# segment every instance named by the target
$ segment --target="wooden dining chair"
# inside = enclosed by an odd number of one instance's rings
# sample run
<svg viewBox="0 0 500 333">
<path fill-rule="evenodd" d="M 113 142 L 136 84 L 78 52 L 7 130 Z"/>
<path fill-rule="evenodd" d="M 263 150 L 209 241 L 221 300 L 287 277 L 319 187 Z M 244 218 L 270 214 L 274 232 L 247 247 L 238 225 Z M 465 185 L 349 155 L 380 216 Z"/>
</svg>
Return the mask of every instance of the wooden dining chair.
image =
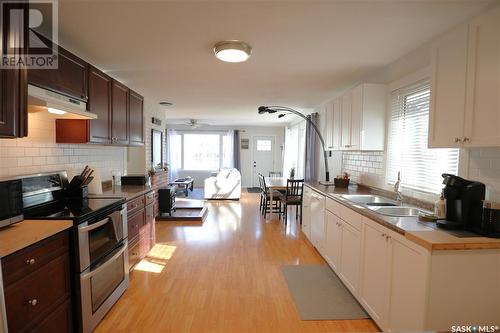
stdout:
<svg viewBox="0 0 500 333">
<path fill-rule="evenodd" d="M 296 206 L 296 219 L 299 215 L 299 208 L 300 210 L 300 223 L 302 223 L 302 211 L 303 191 L 303 187 L 304 179 L 287 179 L 287 185 L 285 194 L 280 196 L 281 203 L 283 207 L 282 213 L 286 227 L 287 221 L 287 216 L 288 206 Z"/>
<path fill-rule="evenodd" d="M 278 214 L 282 215 L 280 214 L 282 213 L 281 202 L 281 198 L 282 194 L 279 191 L 268 189 L 267 185 L 265 181 L 265 177 L 261 174 L 259 179 L 262 185 L 263 189 L 263 193 L 262 200 L 263 198 L 262 212 L 265 218 L 267 215 L 267 213 L 270 213 L 272 209 L 278 209 Z M 270 191 L 273 191 L 273 202 L 269 202 L 271 201 Z"/>
</svg>

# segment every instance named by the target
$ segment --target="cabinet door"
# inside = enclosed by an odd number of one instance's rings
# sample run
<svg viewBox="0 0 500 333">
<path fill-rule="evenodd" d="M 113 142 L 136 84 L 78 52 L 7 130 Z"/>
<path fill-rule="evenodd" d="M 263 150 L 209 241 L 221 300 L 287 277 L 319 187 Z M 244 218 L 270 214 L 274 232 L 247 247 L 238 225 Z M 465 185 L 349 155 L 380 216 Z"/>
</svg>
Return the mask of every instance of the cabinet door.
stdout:
<svg viewBox="0 0 500 333">
<path fill-rule="evenodd" d="M 469 44 L 467 76 L 467 92 L 464 143 L 471 147 L 500 146 L 500 101 L 498 97 L 500 93 L 500 8 L 497 8 L 471 22 L 469 32 Z"/>
<path fill-rule="evenodd" d="M 325 141 L 325 149 L 329 150 L 333 150 L 333 104 L 332 102 L 328 102 L 325 107 L 325 135 L 324 139 Z"/>
<path fill-rule="evenodd" d="M 310 224 L 311 222 L 311 198 L 312 190 L 307 187 L 304 187 L 304 192 L 302 210 L 302 231 L 311 242 L 311 234 L 310 236 L 311 228 Z"/>
<path fill-rule="evenodd" d="M 50 90 L 84 101 L 88 100 L 88 64 L 77 56 L 59 46 L 58 49 L 58 68 L 49 70 L 45 69 L 30 69 L 28 72 L 28 79 L 29 83 L 42 88 Z M 41 39 L 45 41 L 50 42 L 46 37 L 35 32 L 34 33 Z"/>
<path fill-rule="evenodd" d="M 325 250 L 325 254 L 330 265 L 335 272 L 340 273 L 341 269 L 341 252 L 342 230 L 342 226 L 340 218 L 336 216 L 332 213 L 326 209 L 326 233 Z"/>
<path fill-rule="evenodd" d="M 22 68 L 16 69 L 0 69 L 0 138 L 14 138 L 27 136 L 27 70 Z M 20 38 L 23 34 L 10 33 L 7 31 L 4 36 L 8 36 L 9 40 L 4 41 L 5 45 L 26 45 L 26 43 L 22 44 Z M 20 28 L 24 30 L 24 36 L 27 36 L 27 25 Z M 25 20 L 28 20 L 27 15 L 27 11 L 25 11 Z M 4 28 L 8 28 L 6 24 Z M 3 1 L 0 1 L 1 6 Z M 16 40 L 11 39 L 16 38 Z"/>
<path fill-rule="evenodd" d="M 129 123 L 128 111 L 129 91 L 127 87 L 113 79 L 112 84 L 112 132 L 112 143 L 117 144 L 127 145 L 129 143 L 128 130 Z"/>
<path fill-rule="evenodd" d="M 425 330 L 424 322 L 425 318 L 426 297 L 428 269 L 428 252 L 424 249 L 419 247 L 414 244 L 410 244 L 403 240 L 398 240 L 393 237 L 390 239 L 391 249 L 391 280 L 389 293 L 390 297 L 390 305 L 387 328 L 394 332 L 401 331 L 421 331 Z"/>
<path fill-rule="evenodd" d="M 351 93 L 347 91 L 341 98 L 341 148 L 343 149 L 350 148 L 351 142 Z"/>
<path fill-rule="evenodd" d="M 332 142 L 334 149 L 340 149 L 341 145 L 342 131 L 341 132 L 342 123 L 341 125 L 342 119 L 341 121 L 342 117 L 341 102 L 342 104 L 341 98 L 336 98 L 333 102 L 332 109 L 333 107 L 333 119 L 332 136 L 333 134 Z"/>
<path fill-rule="evenodd" d="M 359 85 L 351 91 L 351 115 L 350 138 L 350 149 L 359 150 L 360 148 L 361 129 L 362 123 L 363 101 L 363 85 Z"/>
<path fill-rule="evenodd" d="M 461 145 L 457 140 L 463 137 L 465 111 L 465 100 L 467 61 L 467 45 L 468 27 L 464 25 L 453 30 L 437 42 L 432 49 L 432 70 L 431 93 L 429 125 L 429 147 L 457 147 Z"/>
<path fill-rule="evenodd" d="M 354 295 L 358 295 L 358 291 L 360 271 L 361 243 L 361 237 L 360 232 L 346 223 L 341 223 L 342 232 L 341 245 L 340 277 L 344 282 L 346 286 Z"/>
<path fill-rule="evenodd" d="M 324 254 L 325 234 L 325 198 L 318 194 L 313 194 L 311 202 L 311 236 L 313 245 L 317 248 L 320 253 Z"/>
<path fill-rule="evenodd" d="M 374 226 L 374 222 L 370 223 L 368 219 L 363 219 L 363 234 L 362 257 L 361 269 L 360 302 L 382 329 L 385 329 L 389 299 L 387 291 L 388 285 L 388 277 L 389 263 L 388 242 L 383 231 Z"/>
<path fill-rule="evenodd" d="M 144 145 L 144 132 L 143 109 L 143 97 L 137 93 L 130 91 L 129 96 L 129 141 L 130 145 Z"/>
<path fill-rule="evenodd" d="M 97 114 L 98 118 L 94 120 L 89 120 L 89 141 L 95 143 L 111 143 L 111 85 L 112 79 L 108 76 L 96 68 L 92 67 L 89 70 L 89 95 L 88 110 L 93 113 Z"/>
</svg>

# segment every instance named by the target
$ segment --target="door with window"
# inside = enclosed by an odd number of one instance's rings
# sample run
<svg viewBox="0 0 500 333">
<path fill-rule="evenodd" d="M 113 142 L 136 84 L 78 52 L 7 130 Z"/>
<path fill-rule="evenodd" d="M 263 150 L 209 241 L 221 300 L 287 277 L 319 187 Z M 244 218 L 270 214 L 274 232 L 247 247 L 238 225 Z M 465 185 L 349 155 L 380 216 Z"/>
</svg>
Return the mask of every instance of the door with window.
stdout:
<svg viewBox="0 0 500 333">
<path fill-rule="evenodd" d="M 265 176 L 268 176 L 270 171 L 274 171 L 274 145 L 275 141 L 274 137 L 270 136 L 259 136 L 253 138 L 253 158 L 252 162 L 253 178 L 253 186 L 258 188 L 259 184 L 258 176 L 259 172 Z"/>
</svg>

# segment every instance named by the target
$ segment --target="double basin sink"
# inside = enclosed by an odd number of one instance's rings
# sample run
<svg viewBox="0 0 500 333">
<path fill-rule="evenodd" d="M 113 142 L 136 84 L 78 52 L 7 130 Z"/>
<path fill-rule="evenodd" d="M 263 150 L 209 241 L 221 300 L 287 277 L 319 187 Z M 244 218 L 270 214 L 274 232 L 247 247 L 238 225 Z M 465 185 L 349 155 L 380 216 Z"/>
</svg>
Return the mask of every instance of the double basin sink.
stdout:
<svg viewBox="0 0 500 333">
<path fill-rule="evenodd" d="M 421 213 L 427 213 L 427 212 L 418 208 L 413 207 L 409 206 L 403 206 L 396 202 L 390 199 L 383 197 L 375 195 L 341 195 L 341 197 L 349 201 L 366 206 L 369 209 L 379 214 L 387 216 L 396 217 L 408 217 L 417 216 Z"/>
</svg>

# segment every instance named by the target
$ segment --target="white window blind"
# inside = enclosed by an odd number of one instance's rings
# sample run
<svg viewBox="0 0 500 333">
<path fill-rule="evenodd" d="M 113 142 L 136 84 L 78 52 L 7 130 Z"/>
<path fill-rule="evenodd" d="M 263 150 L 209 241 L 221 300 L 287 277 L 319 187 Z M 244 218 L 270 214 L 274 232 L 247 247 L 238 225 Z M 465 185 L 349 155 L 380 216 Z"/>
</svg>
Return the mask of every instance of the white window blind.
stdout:
<svg viewBox="0 0 500 333">
<path fill-rule="evenodd" d="M 427 149 L 428 141 L 430 83 L 425 81 L 392 92 L 392 107 L 388 143 L 387 174 L 387 180 L 389 184 L 394 184 L 397 179 L 397 173 L 401 172 L 401 183 L 403 187 L 414 190 L 433 193 L 440 193 L 442 188 L 442 173 L 457 174 L 459 153 L 459 149 Z"/>
</svg>

